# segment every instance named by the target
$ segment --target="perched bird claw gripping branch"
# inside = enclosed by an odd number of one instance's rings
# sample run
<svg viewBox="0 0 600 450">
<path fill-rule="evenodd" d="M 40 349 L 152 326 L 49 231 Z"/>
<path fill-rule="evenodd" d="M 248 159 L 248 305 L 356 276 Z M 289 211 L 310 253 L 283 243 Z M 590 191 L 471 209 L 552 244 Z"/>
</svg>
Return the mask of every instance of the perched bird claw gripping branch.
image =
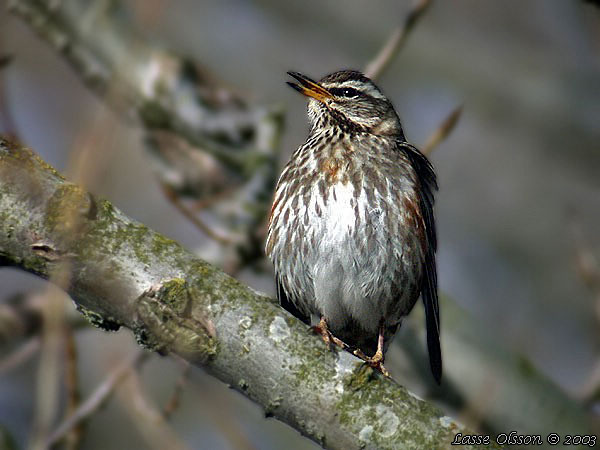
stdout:
<svg viewBox="0 0 600 450">
<path fill-rule="evenodd" d="M 430 364 L 434 379 L 440 383 L 442 371 L 436 265 L 436 235 L 433 211 L 434 193 L 437 189 L 436 175 L 428 159 L 405 139 L 400 121 L 391 103 L 371 80 L 359 72 L 346 70 L 327 75 L 318 82 L 296 72 L 288 72 L 298 83 L 287 82 L 290 86 L 309 98 L 308 111 L 310 130 L 307 141 L 296 150 L 278 180 L 269 223 L 266 252 L 275 267 L 278 298 L 283 307 L 308 324 L 314 318 L 319 321 L 315 329 L 328 345 L 333 343 L 351 352 L 388 377 L 389 373 L 384 366 L 384 355 L 404 316 L 409 314 L 421 294 L 424 303 Z"/>
</svg>

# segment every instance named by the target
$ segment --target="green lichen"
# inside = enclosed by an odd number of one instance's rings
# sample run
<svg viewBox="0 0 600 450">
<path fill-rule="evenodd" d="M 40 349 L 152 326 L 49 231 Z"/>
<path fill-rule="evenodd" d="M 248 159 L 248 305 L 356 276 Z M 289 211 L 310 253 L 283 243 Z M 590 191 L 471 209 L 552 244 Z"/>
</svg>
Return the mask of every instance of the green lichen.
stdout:
<svg viewBox="0 0 600 450">
<path fill-rule="evenodd" d="M 32 158 L 35 162 L 42 170 L 50 173 L 54 177 L 60 180 L 65 181 L 65 179 L 56 169 L 41 158 L 41 157 L 31 150 L 30 150 Z"/>
<path fill-rule="evenodd" d="M 151 232 L 146 226 L 138 223 L 128 223 L 127 225 L 118 229 L 115 236 L 116 239 L 122 242 L 130 245 L 137 259 L 142 263 L 149 266 L 152 261 L 151 255 L 147 247 L 147 238 Z"/>
<path fill-rule="evenodd" d="M 380 375 L 375 373 L 375 372 L 371 367 L 366 364 L 359 363 L 357 369 L 350 374 L 345 377 L 343 381 L 344 387 L 352 391 L 357 391 L 363 388 L 370 382 L 375 379 Z"/>
<path fill-rule="evenodd" d="M 76 233 L 82 230 L 87 220 L 86 219 L 92 205 L 92 202 L 89 194 L 79 186 L 66 182 L 59 185 L 50 198 L 47 203 L 45 214 L 45 219 L 47 228 L 51 233 L 56 234 L 59 239 L 64 240 L 68 239 L 72 240 L 76 237 Z"/>
<path fill-rule="evenodd" d="M 300 322 L 296 321 L 291 332 L 295 339 L 290 339 L 287 343 L 287 349 L 291 355 L 290 362 L 292 363 L 289 368 L 290 372 L 294 377 L 293 384 L 297 386 L 306 386 L 318 389 L 336 376 L 336 370 L 334 358 L 331 353 L 340 351 L 336 347 L 329 348 L 316 337 L 313 332 Z"/>
<path fill-rule="evenodd" d="M 388 449 L 397 447 L 398 443 L 402 443 L 402 447 L 407 449 L 436 448 L 445 442 L 449 445 L 455 433 L 455 428 L 440 426 L 442 414 L 436 407 L 413 396 L 404 388 L 379 375 L 372 376 L 372 369 L 364 366 L 347 375 L 343 381 L 345 389 L 340 399 L 335 406 L 341 425 L 359 436 L 363 435 L 369 447 Z M 492 444 L 489 448 L 495 448 Z"/>
<path fill-rule="evenodd" d="M 15 226 L 12 224 L 8 224 L 6 228 L 5 232 L 7 239 L 11 239 L 15 231 Z M 0 216 L 0 222 L 4 223 L 4 217 Z"/>
<path fill-rule="evenodd" d="M 169 129 L 171 126 L 171 117 L 159 102 L 152 100 L 146 100 L 140 107 L 138 111 L 140 117 L 143 123 L 149 128 L 164 129 Z"/>
<path fill-rule="evenodd" d="M 153 233 L 152 237 L 152 241 L 150 247 L 152 253 L 155 257 L 160 258 L 166 256 L 171 256 L 175 250 L 179 250 L 181 248 L 179 244 L 175 241 L 161 235 L 157 233 Z"/>
<path fill-rule="evenodd" d="M 197 361 L 204 362 L 215 356 L 218 350 L 218 341 L 212 334 L 213 326 L 208 318 L 193 316 L 190 306 L 191 299 L 187 282 L 179 277 L 164 282 L 157 288 L 150 289 L 137 299 L 137 307 L 139 322 L 136 338 L 147 346 L 154 347 L 154 343 L 161 342 L 164 348 Z"/>
<path fill-rule="evenodd" d="M 133 253 L 138 261 L 147 266 L 151 264 L 154 258 L 152 251 L 149 251 L 149 238 L 156 234 L 144 225 L 133 221 L 124 221 L 122 215 L 107 200 L 102 200 L 98 202 L 98 208 L 97 217 L 93 224 L 93 231 L 85 238 L 89 241 L 86 244 L 89 249 L 93 251 L 97 246 L 101 246 L 109 251 L 113 253 L 124 251 L 129 251 Z"/>
<path fill-rule="evenodd" d="M 245 307 L 251 305 L 254 296 L 250 293 L 236 280 L 220 272 L 213 267 L 200 260 L 190 260 L 180 261 L 178 258 L 174 258 L 177 264 L 181 264 L 189 275 L 187 278 L 190 298 L 193 299 L 192 306 L 192 310 L 201 312 L 209 308 L 213 317 L 218 318 L 222 312 L 238 309 L 242 305 Z M 258 315 L 252 313 L 248 315 L 254 324 Z"/>
<path fill-rule="evenodd" d="M 98 201 L 98 205 L 99 207 L 106 216 L 113 217 L 115 211 L 114 207 L 111 202 L 108 201 L 108 200 L 102 199 Z"/>
<path fill-rule="evenodd" d="M 154 334 L 149 332 L 146 327 L 142 326 L 134 326 L 132 329 L 136 342 L 145 349 L 162 354 L 165 348 L 165 344 L 161 342 Z"/>
<path fill-rule="evenodd" d="M 19 165 L 29 170 L 38 169 L 49 173 L 54 177 L 64 181 L 64 177 L 34 152 L 30 148 L 22 147 L 18 144 L 0 136 L 0 162 L 10 158 L 14 161 L 18 161 Z"/>
<path fill-rule="evenodd" d="M 245 332 L 247 327 L 263 329 L 266 335 L 270 336 L 270 327 L 276 317 L 283 317 L 285 323 L 290 329 L 290 334 L 293 338 L 285 339 L 277 344 L 285 347 L 284 352 L 289 355 L 283 363 L 291 377 L 291 381 L 295 386 L 310 385 L 316 388 L 330 381 L 336 374 L 335 362 L 331 356 L 331 350 L 326 345 L 322 344 L 308 328 L 298 320 L 288 315 L 278 307 L 274 307 L 274 300 L 259 295 L 241 286 L 237 280 L 227 278 L 215 283 L 213 274 L 211 286 L 199 280 L 199 289 L 210 292 L 218 286 L 219 292 L 215 293 L 215 297 L 224 302 L 223 308 L 237 309 L 242 304 L 247 314 L 245 317 L 249 320 L 238 323 L 240 338 L 244 339 Z M 243 346 L 241 353 L 245 351 Z"/>
<path fill-rule="evenodd" d="M 162 303 L 169 306 L 172 311 L 176 314 L 183 314 L 189 301 L 189 293 L 186 280 L 182 278 L 175 278 L 163 283 L 162 283 L 158 291 L 154 296 Z"/>
<path fill-rule="evenodd" d="M 283 399 L 281 396 L 276 396 L 272 398 L 271 398 L 268 402 L 264 409 L 266 418 L 267 417 L 272 417 L 275 413 L 277 409 L 281 406 Z"/>
<path fill-rule="evenodd" d="M 106 317 L 96 312 L 85 307 L 80 304 L 77 304 L 76 308 L 86 319 L 92 325 L 105 331 L 114 332 L 119 330 L 121 325 L 112 317 Z"/>
<path fill-rule="evenodd" d="M 47 270 L 47 265 L 48 261 L 44 258 L 36 255 L 24 258 L 23 259 L 16 257 L 15 258 L 13 254 L 13 259 L 16 264 L 21 266 L 27 271 L 31 273 L 38 274 L 48 277 Z"/>
<path fill-rule="evenodd" d="M 100 252 L 115 254 L 124 251 L 129 251 L 133 253 L 138 261 L 145 265 L 149 265 L 152 261 L 152 254 L 148 249 L 148 240 L 154 233 L 142 224 L 124 219 L 123 215 L 109 202 L 103 199 L 90 199 L 94 202 L 94 214 L 86 223 L 85 235 L 73 243 L 75 251 L 79 254 L 91 258 Z"/>
<path fill-rule="evenodd" d="M 240 339 L 243 343 L 246 340 L 246 336 L 248 331 L 253 328 L 254 322 L 250 317 L 246 316 L 239 320 L 238 325 L 237 332 Z M 248 343 L 244 343 L 241 350 L 241 357 L 250 353 L 250 348 Z"/>
</svg>

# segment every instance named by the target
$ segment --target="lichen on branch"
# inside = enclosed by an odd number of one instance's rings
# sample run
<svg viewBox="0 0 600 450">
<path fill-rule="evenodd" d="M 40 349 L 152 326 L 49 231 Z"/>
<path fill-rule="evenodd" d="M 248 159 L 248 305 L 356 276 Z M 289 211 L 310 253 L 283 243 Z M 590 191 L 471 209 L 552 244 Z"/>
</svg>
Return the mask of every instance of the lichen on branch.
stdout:
<svg viewBox="0 0 600 450">
<path fill-rule="evenodd" d="M 446 448 L 457 431 L 468 432 L 435 407 L 419 399 L 397 384 L 374 373 L 348 353 L 331 351 L 300 322 L 281 309 L 274 300 L 261 295 L 191 254 L 175 242 L 130 219 L 109 203 L 69 183 L 30 150 L 0 140 L 0 260 L 46 278 L 67 261 L 70 272 L 65 288 L 85 315 L 104 328 L 122 326 L 132 330 L 137 340 L 146 347 L 164 354 L 174 353 L 203 368 L 264 407 L 267 414 L 285 422 L 326 448 Z M 66 237 L 57 217 L 66 217 L 71 235 Z"/>
</svg>

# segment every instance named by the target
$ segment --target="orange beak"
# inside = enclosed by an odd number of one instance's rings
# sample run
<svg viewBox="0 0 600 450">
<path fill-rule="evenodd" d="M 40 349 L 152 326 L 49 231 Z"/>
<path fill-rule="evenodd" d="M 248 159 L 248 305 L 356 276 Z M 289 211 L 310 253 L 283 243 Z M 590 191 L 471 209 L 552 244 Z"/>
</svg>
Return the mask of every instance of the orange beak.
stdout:
<svg viewBox="0 0 600 450">
<path fill-rule="evenodd" d="M 286 72 L 291 76 L 297 80 L 301 84 L 297 84 L 290 82 L 286 82 L 289 86 L 306 96 L 311 97 L 323 103 L 327 99 L 332 98 L 332 96 L 327 90 L 311 79 L 299 73 L 295 72 Z"/>
</svg>

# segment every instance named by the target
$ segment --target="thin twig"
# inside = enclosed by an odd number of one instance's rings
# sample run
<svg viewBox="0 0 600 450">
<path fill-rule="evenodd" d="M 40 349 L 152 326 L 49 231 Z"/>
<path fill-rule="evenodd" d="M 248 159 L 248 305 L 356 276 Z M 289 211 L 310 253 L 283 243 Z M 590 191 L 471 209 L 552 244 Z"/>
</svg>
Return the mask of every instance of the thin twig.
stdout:
<svg viewBox="0 0 600 450">
<path fill-rule="evenodd" d="M 37 404 L 34 420 L 31 449 L 44 448 L 59 409 L 60 363 L 62 359 L 62 353 L 67 337 L 67 331 L 65 303 L 65 295 L 56 288 L 50 288 L 43 304 L 43 320 L 42 349 L 38 373 L 37 385 Z M 84 219 L 76 201 L 72 201 L 64 204 L 60 211 L 60 220 L 62 224 L 61 233 L 63 237 L 61 244 L 65 244 L 71 240 L 80 228 Z M 63 259 L 53 266 L 49 279 L 53 284 L 66 291 L 71 284 L 73 264 L 69 259 Z M 70 388 L 68 379 L 71 374 L 67 373 L 67 388 Z M 84 207 L 89 208 L 89 204 L 84 203 Z"/>
<path fill-rule="evenodd" d="M 67 405 L 65 413 L 65 418 L 74 414 L 79 406 L 81 398 L 79 388 L 79 380 L 77 366 L 77 350 L 73 331 L 69 325 L 65 323 L 65 384 L 67 396 Z M 76 426 L 72 428 L 70 432 L 65 435 L 65 448 L 68 450 L 74 450 L 79 448 L 83 435 L 84 427 L 83 421 Z"/>
<path fill-rule="evenodd" d="M 181 201 L 177 194 L 165 185 L 162 185 L 167 199 L 197 228 L 206 234 L 210 238 L 218 242 L 223 245 L 230 245 L 234 243 L 234 240 L 216 233 L 212 228 L 207 225 L 189 208 Z"/>
<path fill-rule="evenodd" d="M 591 250 L 591 246 L 583 232 L 580 218 L 574 208 L 570 208 L 568 214 L 570 233 L 572 237 L 574 250 L 574 263 L 576 272 L 581 281 L 591 290 L 593 297 L 595 311 L 597 320 L 600 321 L 600 262 Z M 578 396 L 587 403 L 590 404 L 596 401 L 600 398 L 600 359 L 595 365 L 587 379 L 582 385 L 578 392 Z"/>
<path fill-rule="evenodd" d="M 182 392 L 187 383 L 189 376 L 191 372 L 191 366 L 188 362 L 184 361 L 185 366 L 183 368 L 182 372 L 175 385 L 173 392 L 171 396 L 165 405 L 163 409 L 163 415 L 166 420 L 170 420 L 171 416 L 176 410 L 179 406 Z"/>
<path fill-rule="evenodd" d="M 129 357 L 115 368 L 96 389 L 78 408 L 71 416 L 64 420 L 50 436 L 45 444 L 49 447 L 61 440 L 68 432 L 85 420 L 102 406 L 109 398 L 114 391 L 115 387 L 122 381 L 129 372 L 131 368 L 138 367 L 147 357 L 148 353 L 138 349 L 134 354 Z"/>
<path fill-rule="evenodd" d="M 0 304 L 0 346 L 7 346 L 12 344 L 41 334 L 43 325 L 43 306 L 45 302 L 43 292 L 32 291 L 27 293 L 17 293 L 7 298 L 6 301 Z M 73 309 L 67 309 L 65 320 L 74 328 L 79 328 L 90 325 L 82 315 Z"/>
<path fill-rule="evenodd" d="M 211 423 L 213 429 L 221 435 L 223 439 L 227 440 L 226 447 L 235 450 L 258 450 L 250 438 L 248 433 L 241 424 L 235 413 L 234 408 L 230 401 L 226 401 L 219 392 L 215 390 L 209 380 L 201 379 L 199 383 L 195 383 L 196 389 L 200 385 L 203 400 L 208 404 L 214 404 L 220 406 L 207 410 L 210 414 L 207 418 Z"/>
<path fill-rule="evenodd" d="M 582 230 L 580 222 L 575 213 L 571 213 L 571 233 L 574 241 L 575 253 L 575 265 L 578 276 L 587 287 L 600 297 L 600 263 L 598 259 L 590 250 L 591 245 L 587 242 Z"/>
<path fill-rule="evenodd" d="M 445 139 L 446 139 L 455 127 L 462 113 L 463 105 L 459 105 L 452 111 L 429 137 L 425 144 L 421 149 L 421 152 L 426 155 L 430 155 L 437 146 Z"/>
<path fill-rule="evenodd" d="M 397 27 L 391 34 L 386 42 L 375 58 L 367 64 L 364 72 L 369 78 L 374 79 L 381 75 L 404 44 L 409 34 L 419 20 L 424 14 L 430 5 L 432 0 L 419 0 L 406 17 L 402 25 Z"/>
<path fill-rule="evenodd" d="M 581 280 L 591 291 L 594 298 L 596 317 L 600 323 L 600 262 L 591 250 L 591 246 L 583 232 L 580 220 L 576 211 L 572 209 L 569 213 L 570 227 L 570 233 L 573 239 L 575 268 L 577 274 Z"/>
<path fill-rule="evenodd" d="M 2 374 L 10 371 L 21 365 L 30 359 L 40 348 L 40 340 L 38 336 L 34 336 L 22 344 L 14 351 L 0 362 L 0 374 Z"/>
<path fill-rule="evenodd" d="M 43 322 L 41 338 L 41 350 L 36 382 L 35 409 L 29 448 L 36 450 L 45 448 L 44 443 L 57 414 L 59 407 L 59 397 L 60 375 L 62 356 L 62 343 L 64 339 L 63 334 L 65 295 L 56 288 L 52 287 L 48 291 L 43 306 Z M 51 278 L 55 279 L 62 278 L 60 274 Z"/>
<path fill-rule="evenodd" d="M 150 400 L 146 394 L 139 376 L 134 370 L 128 370 L 124 382 L 123 389 L 119 389 L 119 398 L 122 400 L 125 407 L 146 443 L 148 448 L 160 450 L 166 449 L 173 450 L 185 450 L 189 447 L 178 436 L 171 426 L 165 419 L 160 410 L 155 403 Z"/>
<path fill-rule="evenodd" d="M 595 364 L 590 373 L 590 374 L 577 391 L 577 397 L 582 400 L 583 404 L 591 405 L 596 402 L 600 402 L 600 360 L 595 362 Z"/>
</svg>

